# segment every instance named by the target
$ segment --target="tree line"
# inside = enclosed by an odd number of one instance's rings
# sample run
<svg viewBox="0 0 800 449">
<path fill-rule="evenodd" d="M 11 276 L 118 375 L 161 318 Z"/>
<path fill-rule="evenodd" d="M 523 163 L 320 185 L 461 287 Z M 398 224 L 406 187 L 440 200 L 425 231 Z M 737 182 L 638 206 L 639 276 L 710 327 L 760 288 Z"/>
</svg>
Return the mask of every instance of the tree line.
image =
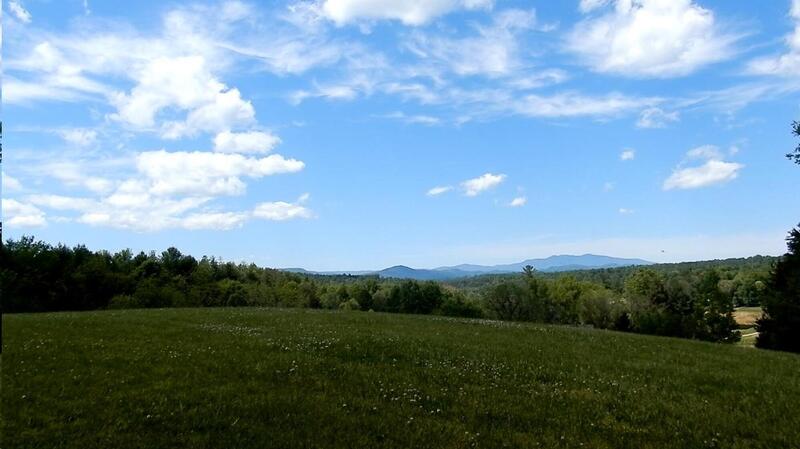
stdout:
<svg viewBox="0 0 800 449">
<path fill-rule="evenodd" d="M 438 315 L 588 326 L 605 329 L 724 342 L 737 341 L 739 334 L 732 316 L 736 296 L 725 282 L 736 278 L 745 279 L 761 296 L 769 297 L 769 279 L 758 280 L 745 270 L 714 266 L 666 273 L 650 267 L 625 269 L 626 277 L 619 290 L 585 276 L 542 274 L 528 266 L 523 274 L 500 277 L 479 288 L 462 288 L 441 282 L 388 279 L 371 276 L 325 276 L 301 274 L 204 257 L 198 260 L 171 247 L 161 253 L 92 251 L 84 246 L 52 245 L 27 236 L 8 241 L 0 250 L 0 282 L 2 286 L 3 309 L 6 313 L 130 308 L 274 306 Z"/>
</svg>

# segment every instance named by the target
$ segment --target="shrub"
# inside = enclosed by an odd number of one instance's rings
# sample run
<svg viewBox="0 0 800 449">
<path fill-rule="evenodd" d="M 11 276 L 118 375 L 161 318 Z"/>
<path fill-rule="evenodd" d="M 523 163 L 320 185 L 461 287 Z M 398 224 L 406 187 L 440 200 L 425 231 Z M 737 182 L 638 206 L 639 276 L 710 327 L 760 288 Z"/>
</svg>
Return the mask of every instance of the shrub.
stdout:
<svg viewBox="0 0 800 449">
<path fill-rule="evenodd" d="M 113 296 L 109 302 L 108 307 L 110 309 L 125 309 L 142 308 L 143 306 L 134 296 L 125 294 Z"/>
</svg>

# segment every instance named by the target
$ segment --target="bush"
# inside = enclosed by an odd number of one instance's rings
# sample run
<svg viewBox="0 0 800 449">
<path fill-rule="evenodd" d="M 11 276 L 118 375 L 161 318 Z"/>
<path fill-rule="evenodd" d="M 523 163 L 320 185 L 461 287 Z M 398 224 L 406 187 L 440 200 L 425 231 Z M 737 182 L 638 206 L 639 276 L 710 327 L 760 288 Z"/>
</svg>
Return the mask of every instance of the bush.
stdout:
<svg viewBox="0 0 800 449">
<path fill-rule="evenodd" d="M 360 310 L 360 306 L 358 302 L 354 299 L 350 299 L 338 305 L 340 310 L 349 311 L 353 311 Z"/>
<path fill-rule="evenodd" d="M 143 306 L 134 296 L 130 295 L 123 294 L 113 296 L 109 302 L 108 309 L 127 309 L 142 308 Z"/>
<path fill-rule="evenodd" d="M 586 324 L 603 329 L 612 329 L 622 312 L 616 302 L 613 293 L 607 290 L 591 290 L 583 293 L 580 297 L 578 308 L 578 313 L 581 324 Z"/>
<path fill-rule="evenodd" d="M 477 302 L 468 299 L 461 294 L 457 293 L 451 293 L 446 295 L 440 307 L 439 312 L 441 315 L 457 317 L 472 318 L 480 318 L 484 316 L 483 310 Z"/>
</svg>

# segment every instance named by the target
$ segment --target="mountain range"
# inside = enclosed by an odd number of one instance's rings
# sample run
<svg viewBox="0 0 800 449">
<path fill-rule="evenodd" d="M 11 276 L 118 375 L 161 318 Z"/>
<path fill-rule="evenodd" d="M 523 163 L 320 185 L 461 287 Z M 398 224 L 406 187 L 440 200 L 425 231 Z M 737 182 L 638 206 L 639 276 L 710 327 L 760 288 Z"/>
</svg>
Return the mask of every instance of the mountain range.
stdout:
<svg viewBox="0 0 800 449">
<path fill-rule="evenodd" d="M 324 275 L 377 275 L 384 278 L 390 278 L 424 280 L 445 280 L 489 274 L 517 273 L 522 271 L 525 266 L 529 265 L 539 271 L 548 272 L 557 272 L 589 269 L 610 268 L 626 266 L 648 265 L 653 263 L 641 259 L 619 258 L 601 255 L 586 254 L 582 255 L 556 255 L 545 258 L 525 260 L 517 263 L 496 265 L 484 265 L 464 264 L 453 266 L 447 266 L 430 269 L 421 269 L 398 265 L 380 270 L 368 271 L 326 271 L 320 272 L 310 271 L 300 268 L 287 268 L 282 270 L 297 273 Z"/>
</svg>

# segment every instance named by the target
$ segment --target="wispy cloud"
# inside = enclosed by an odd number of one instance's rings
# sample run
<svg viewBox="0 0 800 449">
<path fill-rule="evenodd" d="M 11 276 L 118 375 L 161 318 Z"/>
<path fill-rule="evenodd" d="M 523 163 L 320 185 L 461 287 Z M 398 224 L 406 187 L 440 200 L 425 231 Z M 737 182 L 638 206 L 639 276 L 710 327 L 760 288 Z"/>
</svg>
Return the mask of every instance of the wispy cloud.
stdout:
<svg viewBox="0 0 800 449">
<path fill-rule="evenodd" d="M 426 193 L 427 196 L 438 196 L 453 190 L 453 186 L 437 186 L 428 190 Z"/>
<path fill-rule="evenodd" d="M 504 174 L 485 173 L 479 177 L 467 180 L 461 183 L 461 187 L 466 195 L 472 197 L 476 196 L 485 191 L 494 188 L 503 182 L 508 177 Z"/>
</svg>

